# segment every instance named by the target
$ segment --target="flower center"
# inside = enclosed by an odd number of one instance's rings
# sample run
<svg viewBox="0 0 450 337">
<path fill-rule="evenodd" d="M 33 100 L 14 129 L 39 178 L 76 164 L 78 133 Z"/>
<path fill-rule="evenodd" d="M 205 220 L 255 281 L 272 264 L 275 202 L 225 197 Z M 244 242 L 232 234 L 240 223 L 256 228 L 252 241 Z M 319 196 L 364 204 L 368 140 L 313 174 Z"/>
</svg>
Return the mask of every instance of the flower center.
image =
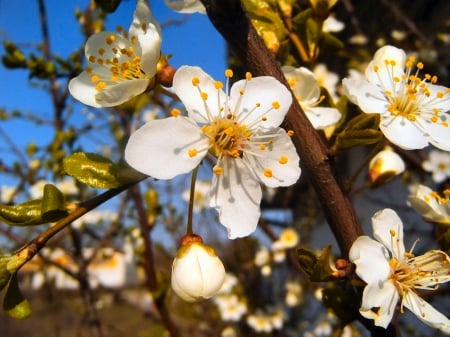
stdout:
<svg viewBox="0 0 450 337">
<path fill-rule="evenodd" d="M 392 269 L 392 273 L 391 278 L 397 288 L 401 297 L 402 297 L 409 291 L 415 291 L 416 289 L 431 290 L 435 290 L 438 283 L 442 282 L 442 278 L 448 279 L 450 270 L 450 262 L 447 255 L 444 252 L 436 250 L 431 250 L 422 255 L 415 256 L 411 253 L 405 253 L 405 257 L 399 260 L 395 258 L 390 258 L 389 263 Z"/>
<path fill-rule="evenodd" d="M 229 156 L 236 158 L 242 156 L 242 150 L 252 133 L 252 132 L 248 130 L 246 126 L 238 123 L 231 115 L 229 118 L 223 118 L 215 119 L 209 124 L 202 127 L 204 134 L 209 138 L 211 151 L 216 157 Z"/>
<path fill-rule="evenodd" d="M 92 83 L 95 83 L 95 90 L 100 91 L 106 87 L 124 81 L 136 79 L 145 79 L 146 75 L 141 66 L 141 56 L 137 55 L 135 46 L 138 39 L 134 36 L 129 37 L 127 32 L 123 32 L 122 28 L 118 27 L 118 33 L 112 33 L 106 36 L 103 44 L 95 52 L 88 56 L 88 60 L 91 65 L 87 67 L 86 71 L 90 74 Z M 96 66 L 101 66 L 109 70 L 109 75 L 103 71 L 95 72 L 94 70 Z"/>
<path fill-rule="evenodd" d="M 426 73 L 423 79 L 418 76 L 420 71 L 425 67 L 422 62 L 415 63 L 415 56 L 410 56 L 405 65 L 404 73 L 398 76 L 398 66 L 395 60 L 389 59 L 384 59 L 385 73 L 388 77 L 388 81 L 379 74 L 379 65 L 374 65 L 374 70 L 378 77 L 379 82 L 384 91 L 389 104 L 387 109 L 392 116 L 405 118 L 410 121 L 415 122 L 419 116 L 433 123 L 438 123 L 445 127 L 449 126 L 446 113 L 442 107 L 442 102 L 449 99 L 450 88 L 445 88 L 441 91 L 430 90 L 429 83 L 433 85 L 438 81 L 437 77 Z M 413 65 L 415 65 L 416 71 L 414 71 Z"/>
</svg>

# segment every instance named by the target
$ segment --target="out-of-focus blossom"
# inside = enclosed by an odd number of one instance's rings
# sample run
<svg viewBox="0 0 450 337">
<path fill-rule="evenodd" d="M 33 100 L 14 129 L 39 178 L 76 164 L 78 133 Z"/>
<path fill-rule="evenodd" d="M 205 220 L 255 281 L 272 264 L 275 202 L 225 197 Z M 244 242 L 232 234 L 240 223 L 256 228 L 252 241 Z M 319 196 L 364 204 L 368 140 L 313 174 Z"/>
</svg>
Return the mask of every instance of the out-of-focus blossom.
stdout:
<svg viewBox="0 0 450 337">
<path fill-rule="evenodd" d="M 284 249 L 288 249 L 293 248 L 297 246 L 300 240 L 300 238 L 297 232 L 294 228 L 287 228 L 282 230 L 280 234 L 278 239 L 272 243 L 272 249 L 275 250 Z"/>
<path fill-rule="evenodd" d="M 191 302 L 203 299 L 207 299 L 217 294 L 221 287 L 225 278 L 225 268 L 212 247 L 203 244 L 199 236 L 190 235 L 188 241 L 182 244 L 173 262 L 172 269 L 171 282 L 172 288 L 176 294 L 186 301 Z"/>
<path fill-rule="evenodd" d="M 238 322 L 247 312 L 247 305 L 245 300 L 241 299 L 235 294 L 228 294 L 226 295 L 220 295 L 215 297 L 214 301 L 218 307 L 222 320 L 226 322 Z"/>
<path fill-rule="evenodd" d="M 408 34 L 404 31 L 400 30 L 392 30 L 390 35 L 391 35 L 392 38 L 397 41 L 401 41 L 405 39 L 407 35 Z"/>
<path fill-rule="evenodd" d="M 227 326 L 222 330 L 221 335 L 220 337 L 236 337 L 238 336 L 235 329 L 231 326 Z"/>
<path fill-rule="evenodd" d="M 209 195 L 211 188 L 211 183 L 208 181 L 204 181 L 198 180 L 200 181 L 196 181 L 194 197 L 194 204 L 193 208 L 194 212 L 200 212 L 205 209 L 209 206 Z M 183 191 L 182 196 L 185 201 L 189 202 L 190 194 L 190 189 Z"/>
<path fill-rule="evenodd" d="M 450 190 L 446 190 L 443 192 L 444 196 L 442 196 L 428 187 L 423 185 L 419 185 L 413 189 L 413 192 L 409 195 L 408 200 L 410 204 L 422 217 L 426 222 L 448 225 L 450 225 Z"/>
<path fill-rule="evenodd" d="M 337 85 L 339 81 L 339 77 L 336 73 L 329 71 L 325 64 L 320 63 L 314 67 L 313 72 L 319 85 L 320 86 L 325 88 L 333 99 L 335 101 L 339 100 L 336 91 L 337 91 Z"/>
<path fill-rule="evenodd" d="M 341 116 L 340 112 L 336 108 L 324 107 L 318 106 L 324 97 L 320 96 L 320 87 L 313 72 L 304 67 L 296 68 L 289 66 L 283 66 L 282 70 L 297 100 L 301 106 L 309 120 L 315 129 L 323 129 L 334 124 L 339 120 Z"/>
<path fill-rule="evenodd" d="M 303 300 L 303 289 L 301 285 L 298 281 L 288 281 L 286 284 L 286 289 L 285 302 L 288 307 L 292 307 L 297 306 L 301 304 Z"/>
<path fill-rule="evenodd" d="M 403 239 L 403 223 L 393 209 L 385 209 L 374 214 L 372 221 L 373 232 L 375 240 L 367 236 L 360 236 L 353 244 L 349 253 L 349 259 L 356 264 L 356 274 L 368 284 L 364 289 L 360 311 L 361 315 L 374 321 L 375 325 L 386 328 L 391 321 L 396 309 L 398 301 L 400 300 L 400 313 L 405 306 L 410 310 L 424 323 L 445 333 L 450 334 L 450 320 L 425 301 L 418 295 L 417 290 L 435 290 L 439 284 L 450 281 L 450 257 L 442 251 L 436 250 L 431 250 L 422 255 L 415 256 L 411 251 L 405 251 Z"/>
<path fill-rule="evenodd" d="M 341 31 L 345 28 L 345 24 L 342 22 L 336 19 L 335 16 L 331 15 L 327 17 L 323 22 L 322 30 L 325 32 L 327 32 L 336 33 Z"/>
<path fill-rule="evenodd" d="M 132 23 L 128 32 L 124 32 L 120 27 L 117 33 L 111 32 L 100 32 L 93 35 L 86 41 L 85 54 L 89 63 L 87 68 L 79 75 L 69 82 L 69 90 L 74 98 L 87 105 L 95 107 L 110 107 L 119 105 L 144 92 L 150 85 L 157 71 L 157 67 L 160 57 L 161 34 L 159 26 L 153 19 L 146 0 L 138 0 Z"/>
<path fill-rule="evenodd" d="M 6 204 L 11 202 L 13 197 L 14 196 L 16 192 L 16 188 L 11 186 L 1 186 L 0 189 L 0 202 Z"/>
<path fill-rule="evenodd" d="M 358 45 L 366 45 L 368 42 L 368 38 L 366 35 L 362 34 L 357 34 L 350 37 L 348 42 L 351 44 Z"/>
<path fill-rule="evenodd" d="M 277 310 L 272 314 L 267 314 L 262 312 L 258 312 L 254 314 L 248 315 L 246 320 L 248 325 L 256 332 L 262 332 L 269 333 L 275 329 L 280 329 L 283 325 L 284 316 L 282 310 Z"/>
<path fill-rule="evenodd" d="M 205 14 L 206 12 L 205 8 L 201 2 L 202 1 L 196 0 L 164 0 L 165 4 L 173 10 L 178 12 L 181 13 L 188 13 L 186 14 L 195 13 L 200 13 Z"/>
<path fill-rule="evenodd" d="M 391 147 L 387 146 L 386 148 L 375 155 L 372 159 L 369 164 L 368 177 L 372 187 L 378 186 L 389 181 L 394 177 L 404 172 L 405 168 L 404 162 L 402 159 Z"/>
<path fill-rule="evenodd" d="M 300 175 L 299 157 L 288 133 L 279 126 L 282 122 L 293 100 L 289 90 L 272 76 L 252 77 L 250 73 L 246 73 L 246 79 L 234 83 L 229 92 L 228 84 L 233 71 L 227 70 L 226 92 L 222 91 L 223 83 L 215 80 L 198 67 L 182 66 L 175 74 L 173 81 L 174 90 L 184 104 L 188 112 L 188 117 L 181 116 L 179 110 L 175 110 L 172 117 L 149 122 L 132 134 L 125 149 L 125 160 L 136 170 L 158 179 L 169 179 L 192 170 L 208 155 L 215 156 L 217 161 L 213 169 L 214 174 L 210 196 L 210 206 L 218 209 L 220 222 L 227 228 L 229 239 L 251 235 L 256 228 L 260 215 L 260 203 L 262 195 L 261 183 L 269 187 L 288 186 L 296 182 Z"/>
<path fill-rule="evenodd" d="M 231 273 L 227 273 L 225 276 L 224 281 L 219 291 L 218 290 L 218 294 L 230 294 L 234 286 L 236 286 L 238 283 L 238 279 L 235 275 Z"/>
<path fill-rule="evenodd" d="M 423 80 L 418 75 L 419 71 L 425 67 L 420 61 L 416 65 L 414 56 L 407 58 L 404 51 L 392 46 L 384 46 L 377 51 L 373 59 L 365 70 L 366 79 L 358 80 L 347 78 L 343 80 L 343 87 L 352 102 L 359 106 L 364 113 L 375 113 L 380 115 L 380 129 L 388 140 L 406 150 L 425 148 L 429 143 L 440 149 L 450 151 L 450 128 L 449 124 L 450 94 L 449 89 L 443 86 L 436 85 L 437 77 L 426 74 Z M 414 64 L 417 70 L 413 70 Z"/>
<path fill-rule="evenodd" d="M 450 178 L 450 153 L 433 149 L 429 153 L 428 159 L 423 162 L 422 166 L 425 171 L 432 173 L 432 178 L 434 182 L 439 183 L 443 182 L 448 178 Z"/>
</svg>

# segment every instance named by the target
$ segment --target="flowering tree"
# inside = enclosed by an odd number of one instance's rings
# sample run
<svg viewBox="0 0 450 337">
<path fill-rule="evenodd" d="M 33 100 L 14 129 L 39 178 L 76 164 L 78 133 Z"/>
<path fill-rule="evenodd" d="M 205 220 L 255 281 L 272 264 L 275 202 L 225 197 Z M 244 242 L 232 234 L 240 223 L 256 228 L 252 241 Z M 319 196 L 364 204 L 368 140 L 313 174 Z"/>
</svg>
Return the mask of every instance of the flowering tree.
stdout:
<svg viewBox="0 0 450 337">
<path fill-rule="evenodd" d="M 103 24 L 106 13 L 120 10 L 120 1 L 97 1 L 77 16 L 87 38 L 82 53 L 75 52 L 65 60 L 50 53 L 43 0 L 39 0 L 44 36 L 42 56 L 24 53 L 13 41 L 4 41 L 3 63 L 6 67 L 27 69 L 30 76 L 48 84 L 54 110 L 54 136 L 49 145 L 41 149 L 30 143 L 20 162 L 2 162 L 2 173 L 16 184 L 10 188 L 2 187 L 0 218 L 8 252 L 0 256 L 0 288 L 4 294 L 4 312 L 14 318 L 27 318 L 31 313 L 30 303 L 20 294 L 20 273 L 38 258 L 62 270 L 78 283 L 93 337 L 108 335 L 99 317 L 89 268 L 100 248 L 132 241 L 134 262 L 145 272 L 141 285 L 152 298 L 153 335 L 289 336 L 302 334 L 306 336 L 400 336 L 404 331 L 428 334 L 427 325 L 437 333 L 450 334 L 448 298 L 450 274 L 449 204 L 450 90 L 444 86 L 446 72 L 434 64 L 442 79 L 430 74 L 416 53 L 433 48 L 439 57 L 439 45 L 448 46 L 448 36 L 436 29 L 436 44 L 431 44 L 395 3 L 382 2 L 408 31 L 391 30 L 392 42 L 384 40 L 370 41 L 377 33 L 362 34 L 364 14 L 354 10 L 350 1 L 271 1 L 167 0 L 165 4 L 177 12 L 206 14 L 230 48 L 229 69 L 224 69 L 223 79 L 214 79 L 197 64 L 173 68 L 161 47 L 165 33 L 146 0 L 137 0 L 129 29 L 105 30 Z M 106 137 L 114 144 L 101 154 L 85 151 L 79 137 L 99 132 L 97 123 L 69 126 L 69 96 L 88 107 L 107 128 Z M 337 37 L 344 25 L 335 16 L 349 16 L 355 32 L 345 44 Z M 72 252 L 76 269 L 44 252 L 61 248 Z M 96 208 L 111 201 L 114 216 L 87 221 Z M 415 325 L 402 317 L 405 307 L 426 325 Z M 414 243 L 408 252 L 404 242 L 416 240 L 419 232 L 425 244 Z M 324 223 L 330 230 L 318 240 L 313 239 Z M 323 73 L 326 67 L 335 68 L 341 75 Z M 23 116 L 5 111 L 5 120 Z M 187 192 L 178 190 L 189 175 Z M 408 227 L 398 214 L 410 216 Z M 42 177 L 48 181 L 33 193 Z M 371 224 L 374 238 L 364 235 Z M 85 247 L 95 248 L 93 254 L 85 255 Z M 163 256 L 172 255 L 172 265 Z M 426 293 L 434 305 L 423 299 Z"/>
</svg>

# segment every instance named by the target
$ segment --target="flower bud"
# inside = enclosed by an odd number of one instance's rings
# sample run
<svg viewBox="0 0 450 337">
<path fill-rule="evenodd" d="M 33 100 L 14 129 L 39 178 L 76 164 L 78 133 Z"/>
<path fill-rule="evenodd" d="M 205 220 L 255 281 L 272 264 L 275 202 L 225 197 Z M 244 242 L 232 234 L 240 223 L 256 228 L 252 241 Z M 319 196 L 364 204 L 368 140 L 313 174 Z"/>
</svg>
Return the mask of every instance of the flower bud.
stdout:
<svg viewBox="0 0 450 337">
<path fill-rule="evenodd" d="M 405 165 L 403 161 L 399 155 L 393 151 L 391 147 L 386 147 L 384 150 L 375 155 L 372 159 L 369 164 L 369 168 L 368 177 L 372 187 L 376 187 L 381 185 L 387 182 L 395 176 L 403 173 L 405 169 Z"/>
<path fill-rule="evenodd" d="M 201 237 L 194 235 L 186 235 L 182 240 L 181 246 L 173 262 L 171 282 L 172 288 L 175 292 L 179 296 L 186 301 L 191 302 L 204 298 L 205 299 L 210 298 L 216 294 L 220 289 L 225 279 L 225 269 L 221 261 L 217 256 L 213 248 L 202 243 Z"/>
</svg>

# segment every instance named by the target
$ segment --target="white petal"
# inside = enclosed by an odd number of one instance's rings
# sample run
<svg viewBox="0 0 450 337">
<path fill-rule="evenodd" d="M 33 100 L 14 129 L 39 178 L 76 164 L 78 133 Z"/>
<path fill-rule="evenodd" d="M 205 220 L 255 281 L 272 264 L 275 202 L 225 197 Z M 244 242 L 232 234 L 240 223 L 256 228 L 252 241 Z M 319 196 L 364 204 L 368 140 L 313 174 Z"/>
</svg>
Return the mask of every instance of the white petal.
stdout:
<svg viewBox="0 0 450 337">
<path fill-rule="evenodd" d="M 383 90 L 379 87 L 363 79 L 355 77 L 350 78 L 344 78 L 342 82 L 344 91 L 345 93 L 354 104 L 358 105 L 361 110 L 366 113 L 383 113 L 387 110 L 388 102 Z"/>
<path fill-rule="evenodd" d="M 423 322 L 428 325 L 432 327 L 440 330 L 447 334 L 450 334 L 450 320 L 444 315 L 412 291 L 408 291 L 405 295 L 402 302 L 404 306 L 410 310 Z"/>
<path fill-rule="evenodd" d="M 292 94 L 286 87 L 273 77 L 269 76 L 261 76 L 246 80 L 241 80 L 233 84 L 230 93 L 230 107 L 232 112 L 236 115 L 239 123 L 249 126 L 249 129 L 253 129 L 257 126 L 266 128 L 277 127 L 281 124 L 292 102 Z M 274 101 L 279 104 L 279 108 L 273 108 Z M 255 106 L 259 103 L 259 107 Z"/>
<path fill-rule="evenodd" d="M 450 126 L 444 125 L 440 122 L 434 123 L 427 121 L 426 124 L 426 130 L 429 135 L 429 142 L 436 147 L 442 150 L 446 151 L 450 151 Z M 450 115 L 446 114 L 447 116 L 446 122 L 450 122 Z"/>
<path fill-rule="evenodd" d="M 318 100 L 320 96 L 320 87 L 317 82 L 316 78 L 313 72 L 308 69 L 304 67 L 296 68 L 289 66 L 283 66 L 282 70 L 286 78 L 290 84 L 293 92 L 295 96 L 300 102 L 305 101 L 312 101 L 314 102 Z"/>
<path fill-rule="evenodd" d="M 305 109 L 305 113 L 307 117 L 315 129 L 323 129 L 333 125 L 341 118 L 341 114 L 338 109 L 334 108 L 324 107 L 313 107 Z"/>
<path fill-rule="evenodd" d="M 69 91 L 73 97 L 82 103 L 96 108 L 103 107 L 95 100 L 95 95 L 98 94 L 98 90 L 96 90 L 91 80 L 92 75 L 84 71 L 80 75 L 70 80 L 68 87 Z"/>
<path fill-rule="evenodd" d="M 403 239 L 403 224 L 401 220 L 395 211 L 391 209 L 387 208 L 386 209 L 379 211 L 373 215 L 372 220 L 372 225 L 374 237 L 376 240 L 380 242 L 392 252 L 393 257 L 400 259 L 404 259 L 404 255 L 405 251 Z"/>
<path fill-rule="evenodd" d="M 283 129 L 277 128 L 278 129 L 267 131 L 260 129 L 252 136 L 252 141 L 244 149 L 243 159 L 253 171 L 263 184 L 269 187 L 289 186 L 295 183 L 300 176 L 301 170 L 299 164 L 299 157 L 293 144 L 291 139 Z M 262 142 L 264 146 L 260 147 Z"/>
<path fill-rule="evenodd" d="M 164 0 L 167 6 L 168 6 L 174 10 L 181 13 L 194 13 L 196 12 L 204 14 L 206 11 L 202 3 L 198 0 Z"/>
<path fill-rule="evenodd" d="M 135 11 L 132 23 L 129 30 L 129 36 L 136 36 L 139 42 L 141 59 L 141 67 L 148 77 L 152 77 L 156 72 L 156 67 L 160 57 L 161 37 L 161 30 L 158 23 L 153 18 L 147 3 L 145 0 L 139 0 Z"/>
<path fill-rule="evenodd" d="M 123 49 L 127 49 L 131 46 L 131 42 L 122 35 L 112 32 L 108 31 L 104 31 L 91 35 L 86 42 L 85 49 L 85 55 L 88 60 L 90 56 L 95 56 L 96 58 L 109 59 L 111 60 L 113 57 L 117 57 L 119 62 L 117 63 L 122 63 L 126 59 L 130 58 L 124 53 L 114 53 L 112 48 L 116 48 L 118 50 Z M 100 65 L 94 62 L 90 66 L 97 67 L 102 67 L 109 70 L 109 66 L 106 64 Z M 114 42 L 110 45 L 106 42 L 112 35 L 114 38 Z M 99 53 L 100 49 L 103 52 Z"/>
<path fill-rule="evenodd" d="M 125 150 L 125 160 L 135 169 L 143 173 L 158 179 L 170 179 L 180 174 L 187 173 L 196 167 L 207 153 L 208 140 L 203 134 L 200 129 L 193 121 L 186 117 L 170 117 L 163 119 L 150 121 L 143 126 L 131 135 Z M 188 152 L 193 149 L 197 149 L 198 153 L 191 157 Z"/>
<path fill-rule="evenodd" d="M 95 95 L 95 99 L 100 106 L 107 107 L 111 107 L 116 106 L 128 101 L 134 97 L 144 92 L 148 86 L 149 83 L 149 79 L 134 79 L 121 82 L 111 86 L 108 86 L 101 90 Z"/>
<path fill-rule="evenodd" d="M 368 284 L 364 289 L 360 312 L 362 316 L 369 319 L 373 319 L 376 326 L 387 327 L 391 321 L 399 298 L 399 295 L 395 286 L 392 282 L 387 281 L 382 283 Z M 373 308 L 376 310 L 371 310 Z"/>
<path fill-rule="evenodd" d="M 189 116 L 199 123 L 205 123 L 209 121 L 214 117 L 220 116 L 219 107 L 225 108 L 226 94 L 220 89 L 216 89 L 214 85 L 216 81 L 206 73 L 200 67 L 182 66 L 176 72 L 173 79 L 173 86 L 174 90 L 187 109 Z M 199 81 L 199 85 L 195 87 L 192 83 L 193 78 L 197 78 Z M 200 91 L 204 93 L 208 96 L 206 101 L 201 98 Z"/>
<path fill-rule="evenodd" d="M 419 125 L 415 122 L 409 121 L 408 119 L 398 116 L 396 117 L 392 116 L 387 112 L 382 118 L 380 125 L 380 129 L 388 140 L 394 144 L 404 149 L 408 150 L 417 149 L 421 149 L 427 146 L 428 144 L 427 136 L 425 134 L 423 130 L 419 129 Z"/>
<path fill-rule="evenodd" d="M 259 206 L 262 195 L 262 191 L 259 183 L 251 171 L 246 168 L 241 158 L 231 158 L 227 157 L 222 160 L 223 174 L 214 176 L 212 184 L 210 206 L 216 208 L 219 212 L 219 221 L 228 229 L 228 235 L 230 239 L 247 236 L 255 231 L 260 215 L 260 210 Z"/>
<path fill-rule="evenodd" d="M 383 46 L 375 54 L 373 59 L 366 68 L 366 77 L 368 81 L 388 91 L 394 92 L 394 77 L 401 78 L 404 73 L 404 68 L 406 60 L 406 56 L 403 50 L 392 46 Z M 374 71 L 374 66 L 378 66 L 378 72 Z M 396 62 L 393 66 L 391 62 Z M 386 61 L 390 62 L 387 66 Z"/>
<path fill-rule="evenodd" d="M 356 272 L 358 276 L 368 284 L 376 284 L 381 283 L 390 277 L 391 269 L 388 262 L 389 255 L 385 246 L 367 236 L 360 236 L 354 242 L 349 252 L 349 260 L 356 264 Z"/>
</svg>

